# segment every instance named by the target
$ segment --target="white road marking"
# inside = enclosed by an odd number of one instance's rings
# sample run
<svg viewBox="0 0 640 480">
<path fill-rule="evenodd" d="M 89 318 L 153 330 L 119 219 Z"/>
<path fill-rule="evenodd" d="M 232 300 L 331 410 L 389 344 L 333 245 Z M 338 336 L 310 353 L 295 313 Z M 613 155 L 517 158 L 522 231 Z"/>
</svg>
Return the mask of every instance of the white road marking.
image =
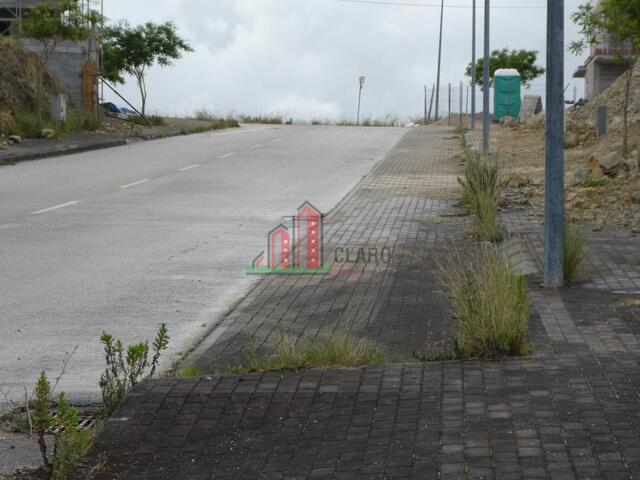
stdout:
<svg viewBox="0 0 640 480">
<path fill-rule="evenodd" d="M 282 140 L 282 138 L 280 137 L 273 139 L 272 142 L 278 142 Z"/>
<path fill-rule="evenodd" d="M 235 152 L 230 152 L 226 153 L 222 155 L 218 156 L 218 158 L 226 158 L 235 154 Z"/>
<path fill-rule="evenodd" d="M 259 148 L 263 146 L 262 144 L 257 144 L 255 145 L 254 145 L 248 148 L 252 149 L 256 149 Z"/>
<path fill-rule="evenodd" d="M 44 213 L 63 208 L 69 206 L 74 205 L 78 203 L 78 201 L 71 201 L 65 203 L 50 207 L 36 211 L 35 211 L 30 214 L 35 215 L 36 215 Z"/>
<path fill-rule="evenodd" d="M 178 171 L 186 171 L 197 167 L 201 164 L 194 164 L 192 165 L 191 165 L 178 169 Z"/>
<path fill-rule="evenodd" d="M 138 181 L 125 185 L 119 187 L 122 189 L 124 189 L 136 186 L 147 182 L 151 180 L 149 179 L 144 179 L 142 180 Z"/>
</svg>

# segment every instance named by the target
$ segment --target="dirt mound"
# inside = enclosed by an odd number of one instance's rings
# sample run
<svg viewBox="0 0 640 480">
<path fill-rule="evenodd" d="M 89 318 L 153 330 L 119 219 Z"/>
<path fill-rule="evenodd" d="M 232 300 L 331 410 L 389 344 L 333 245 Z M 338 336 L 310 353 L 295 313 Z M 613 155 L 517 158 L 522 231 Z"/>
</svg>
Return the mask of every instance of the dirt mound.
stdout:
<svg viewBox="0 0 640 480">
<path fill-rule="evenodd" d="M 37 56 L 20 48 L 12 40 L 0 39 L 0 132 L 6 130 L 13 120 L 16 111 L 32 111 L 37 103 L 39 67 L 40 63 Z M 43 77 L 44 94 L 47 98 L 49 94 L 62 92 L 65 90 L 49 71 L 45 70 Z M 47 100 L 42 105 L 48 105 Z"/>
</svg>

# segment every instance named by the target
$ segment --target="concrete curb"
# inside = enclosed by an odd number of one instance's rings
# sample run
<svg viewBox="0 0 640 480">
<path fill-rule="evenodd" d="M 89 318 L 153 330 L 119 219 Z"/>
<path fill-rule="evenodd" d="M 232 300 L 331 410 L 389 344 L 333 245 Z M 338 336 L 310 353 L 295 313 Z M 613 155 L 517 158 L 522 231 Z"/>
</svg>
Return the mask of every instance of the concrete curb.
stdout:
<svg viewBox="0 0 640 480">
<path fill-rule="evenodd" d="M 74 146 L 65 146 L 51 149 L 46 151 L 21 153 L 9 154 L 5 156 L 0 156 L 0 166 L 5 165 L 10 165 L 25 161 L 56 157 L 71 154 L 103 149 L 127 144 L 127 140 L 123 138 L 106 142 L 88 145 Z"/>
</svg>

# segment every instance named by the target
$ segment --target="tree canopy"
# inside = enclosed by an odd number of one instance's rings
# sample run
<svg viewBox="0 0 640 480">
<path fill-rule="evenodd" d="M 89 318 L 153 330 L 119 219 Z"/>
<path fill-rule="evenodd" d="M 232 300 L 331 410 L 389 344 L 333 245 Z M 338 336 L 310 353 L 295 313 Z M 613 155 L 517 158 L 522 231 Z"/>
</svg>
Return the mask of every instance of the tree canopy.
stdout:
<svg viewBox="0 0 640 480">
<path fill-rule="evenodd" d="M 86 15 L 77 0 L 58 0 L 39 4 L 27 11 L 22 22 L 22 36 L 35 39 L 41 42 L 44 48 L 43 56 L 45 63 L 57 43 L 62 40 L 80 40 L 86 38 L 88 33 L 87 24 L 94 18 Z"/>
<path fill-rule="evenodd" d="M 135 76 L 140 91 L 143 115 L 145 114 L 147 94 L 145 79 L 146 70 L 156 64 L 163 66 L 171 65 L 172 61 L 182 57 L 183 52 L 193 51 L 187 42 L 179 36 L 173 23 L 169 22 L 161 24 L 148 23 L 134 27 L 129 26 L 125 21 L 117 25 L 105 27 L 103 34 L 103 44 L 104 54 L 103 77 L 115 83 L 124 83 L 124 74 L 129 74 Z"/>
<path fill-rule="evenodd" d="M 538 51 L 518 50 L 510 50 L 507 48 L 500 50 L 496 50 L 492 52 L 489 65 L 491 79 L 493 78 L 495 71 L 499 69 L 516 69 L 520 74 L 522 83 L 528 86 L 532 80 L 544 74 L 545 69 L 535 64 L 537 63 Z M 483 86 L 483 77 L 484 59 L 480 58 L 476 64 L 476 85 Z M 466 76 L 472 77 L 472 66 L 470 63 L 466 69 Z"/>
<path fill-rule="evenodd" d="M 569 48 L 574 54 L 580 54 L 590 45 L 598 43 L 605 37 L 612 43 L 623 44 L 627 42 L 631 43 L 636 50 L 640 50 L 640 3 L 636 0 L 603 0 L 596 5 L 588 3 L 579 6 L 577 11 L 572 14 L 571 18 L 580 29 L 580 39 L 570 43 Z"/>
<path fill-rule="evenodd" d="M 634 68 L 640 48 L 640 0 L 602 0 L 595 5 L 591 3 L 585 3 L 572 15 L 572 19 L 579 28 L 581 38 L 570 43 L 569 48 L 574 54 L 581 54 L 588 46 L 596 44 L 605 40 L 614 45 L 625 48 L 616 55 L 621 63 L 625 63 L 627 68 L 625 90 L 622 108 L 623 114 L 623 153 L 626 157 L 629 152 L 629 139 L 628 118 L 631 86 Z M 632 48 L 625 50 L 627 46 Z"/>
</svg>

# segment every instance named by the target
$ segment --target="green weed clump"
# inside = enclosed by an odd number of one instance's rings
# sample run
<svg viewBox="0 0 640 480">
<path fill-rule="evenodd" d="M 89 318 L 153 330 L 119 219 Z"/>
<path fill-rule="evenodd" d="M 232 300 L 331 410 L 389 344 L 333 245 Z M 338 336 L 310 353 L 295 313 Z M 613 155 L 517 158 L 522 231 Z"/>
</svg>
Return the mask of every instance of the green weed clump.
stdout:
<svg viewBox="0 0 640 480">
<path fill-rule="evenodd" d="M 571 282 L 574 278 L 578 267 L 584 258 L 584 252 L 585 238 L 583 233 L 579 227 L 574 225 L 568 225 L 565 223 L 564 231 L 563 250 L 564 254 L 563 269 L 565 282 Z"/>
<path fill-rule="evenodd" d="M 261 357 L 251 348 L 246 353 L 249 364 L 236 366 L 229 368 L 230 373 L 238 373 L 256 371 L 268 371 L 295 370 L 307 368 L 319 368 L 333 366 L 357 366 L 384 363 L 386 356 L 375 344 L 356 339 L 350 334 L 336 334 L 329 337 L 312 340 L 301 346 L 295 336 L 289 333 L 282 333 L 276 338 L 274 352 L 271 356 Z"/>
<path fill-rule="evenodd" d="M 502 177 L 500 169 L 496 163 L 491 164 L 482 157 L 469 155 L 465 165 L 464 178 L 457 178 L 462 188 L 461 203 L 472 211 L 478 217 L 478 233 L 481 238 L 488 241 L 499 241 L 502 237 L 502 230 L 499 224 L 498 210 L 502 197 L 502 193 L 507 181 Z"/>
<path fill-rule="evenodd" d="M 116 340 L 104 331 L 99 341 L 104 345 L 106 368 L 99 380 L 106 415 L 110 416 L 127 393 L 133 389 L 144 378 L 153 376 L 158 365 L 161 352 L 167 348 L 169 339 L 168 332 L 165 324 L 161 324 L 150 349 L 148 341 L 129 345 L 126 349 L 120 340 Z M 151 351 L 154 355 L 149 358 Z"/>
<path fill-rule="evenodd" d="M 82 131 L 93 131 L 98 129 L 101 125 L 100 117 L 93 113 L 74 110 L 68 112 L 66 120 L 61 122 L 55 122 L 49 118 L 45 118 L 39 122 L 36 114 L 32 112 L 18 112 L 15 116 L 15 120 L 8 132 L 13 135 L 18 135 L 24 138 L 40 138 L 43 129 L 49 129 L 53 130 L 58 138 Z"/>
<path fill-rule="evenodd" d="M 494 245 L 484 245 L 469 262 L 465 262 L 458 256 L 454 256 L 449 265 L 440 269 L 440 276 L 450 295 L 458 317 L 457 333 L 456 338 L 458 356 L 463 358 L 472 357 L 492 357 L 504 355 L 522 355 L 528 351 L 527 330 L 529 314 L 529 304 L 524 277 L 515 273 L 509 263 Z"/>
</svg>

